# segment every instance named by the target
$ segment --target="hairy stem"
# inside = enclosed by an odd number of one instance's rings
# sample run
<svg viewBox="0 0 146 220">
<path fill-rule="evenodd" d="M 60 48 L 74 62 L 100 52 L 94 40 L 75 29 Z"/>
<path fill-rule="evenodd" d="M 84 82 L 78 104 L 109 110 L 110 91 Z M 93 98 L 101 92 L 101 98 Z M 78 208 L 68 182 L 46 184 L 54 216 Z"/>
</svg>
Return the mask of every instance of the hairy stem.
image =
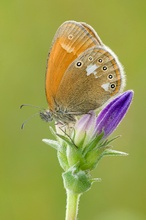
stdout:
<svg viewBox="0 0 146 220">
<path fill-rule="evenodd" d="M 66 193 L 67 191 L 67 201 L 66 212 L 66 216 L 65 220 L 77 220 L 78 208 L 80 196 L 82 194 L 77 194 L 71 191 L 67 190 Z"/>
</svg>

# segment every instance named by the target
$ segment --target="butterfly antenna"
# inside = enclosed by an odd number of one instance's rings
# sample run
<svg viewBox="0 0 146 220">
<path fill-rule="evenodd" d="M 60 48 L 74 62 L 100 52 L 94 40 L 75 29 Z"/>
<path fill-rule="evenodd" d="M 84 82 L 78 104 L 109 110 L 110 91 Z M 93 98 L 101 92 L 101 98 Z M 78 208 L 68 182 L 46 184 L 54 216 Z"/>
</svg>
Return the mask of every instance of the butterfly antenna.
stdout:
<svg viewBox="0 0 146 220">
<path fill-rule="evenodd" d="M 41 108 L 41 107 L 29 104 L 22 104 L 20 107 L 21 110 L 22 108 L 27 106 L 39 109 L 40 109 L 41 111 L 46 109 Z M 41 113 L 39 112 L 37 112 L 37 113 L 31 116 L 25 121 L 22 123 L 21 128 L 22 129 L 24 129 L 25 124 L 32 118 Z"/>
<path fill-rule="evenodd" d="M 36 113 L 28 118 L 28 119 L 23 122 L 21 126 L 21 129 L 24 129 L 25 124 L 31 119 L 40 113 L 38 112 Z"/>
<path fill-rule="evenodd" d="M 27 106 L 40 109 L 42 110 L 46 110 L 42 108 L 41 107 L 29 104 L 23 104 L 20 106 L 20 110 L 21 109 L 26 106 Z"/>
</svg>

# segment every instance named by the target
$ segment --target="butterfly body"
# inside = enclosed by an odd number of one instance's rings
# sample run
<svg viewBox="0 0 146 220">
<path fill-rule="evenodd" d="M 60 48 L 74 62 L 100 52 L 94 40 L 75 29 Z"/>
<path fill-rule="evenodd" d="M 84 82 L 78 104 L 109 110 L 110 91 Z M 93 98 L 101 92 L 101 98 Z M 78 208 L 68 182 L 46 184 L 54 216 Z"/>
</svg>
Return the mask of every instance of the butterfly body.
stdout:
<svg viewBox="0 0 146 220">
<path fill-rule="evenodd" d="M 122 67 L 117 57 L 109 48 L 104 45 L 99 37 L 92 27 L 83 22 L 67 21 L 60 26 L 55 35 L 52 44 L 47 62 L 46 83 L 46 95 L 49 107 L 40 117 L 49 122 L 52 118 L 63 123 L 76 122 L 76 116 L 88 113 L 90 110 L 94 110 L 98 108 L 108 101 L 113 96 L 122 91 L 125 83 L 125 79 Z"/>
</svg>

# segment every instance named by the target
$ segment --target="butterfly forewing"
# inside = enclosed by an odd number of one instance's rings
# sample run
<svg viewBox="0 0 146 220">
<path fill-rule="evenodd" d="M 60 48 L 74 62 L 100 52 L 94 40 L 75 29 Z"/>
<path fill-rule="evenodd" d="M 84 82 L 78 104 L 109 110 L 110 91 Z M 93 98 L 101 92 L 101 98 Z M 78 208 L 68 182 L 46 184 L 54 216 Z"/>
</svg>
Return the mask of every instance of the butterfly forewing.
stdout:
<svg viewBox="0 0 146 220">
<path fill-rule="evenodd" d="M 98 44 L 99 45 L 103 45 L 103 44 L 100 38 L 97 34 L 95 30 L 89 25 L 83 22 L 80 23 L 85 27 L 88 32 L 89 33 L 97 40 Z"/>
<path fill-rule="evenodd" d="M 52 44 L 47 65 L 46 82 L 46 94 L 50 109 L 54 109 L 54 99 L 57 93 L 58 88 L 66 71 L 68 67 L 78 56 L 89 48 L 90 48 L 101 43 L 101 41 L 93 31 L 93 30 L 88 27 L 85 27 L 85 23 L 83 26 L 81 23 L 73 21 L 69 21 L 64 23 L 63 23 L 57 31 Z"/>
</svg>

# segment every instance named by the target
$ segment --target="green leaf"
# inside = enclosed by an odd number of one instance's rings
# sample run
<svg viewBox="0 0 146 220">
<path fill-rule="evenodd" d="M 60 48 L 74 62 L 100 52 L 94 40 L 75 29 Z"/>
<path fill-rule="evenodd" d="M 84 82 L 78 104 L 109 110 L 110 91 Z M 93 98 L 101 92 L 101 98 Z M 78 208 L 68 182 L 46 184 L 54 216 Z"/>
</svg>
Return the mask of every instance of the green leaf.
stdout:
<svg viewBox="0 0 146 220">
<path fill-rule="evenodd" d="M 67 189 L 75 193 L 80 194 L 81 194 L 85 192 L 91 188 L 91 181 L 89 176 L 88 176 L 87 172 L 83 171 L 79 169 L 75 166 L 72 167 L 62 174 L 62 176 L 64 181 L 64 185 L 65 189 Z"/>
</svg>

